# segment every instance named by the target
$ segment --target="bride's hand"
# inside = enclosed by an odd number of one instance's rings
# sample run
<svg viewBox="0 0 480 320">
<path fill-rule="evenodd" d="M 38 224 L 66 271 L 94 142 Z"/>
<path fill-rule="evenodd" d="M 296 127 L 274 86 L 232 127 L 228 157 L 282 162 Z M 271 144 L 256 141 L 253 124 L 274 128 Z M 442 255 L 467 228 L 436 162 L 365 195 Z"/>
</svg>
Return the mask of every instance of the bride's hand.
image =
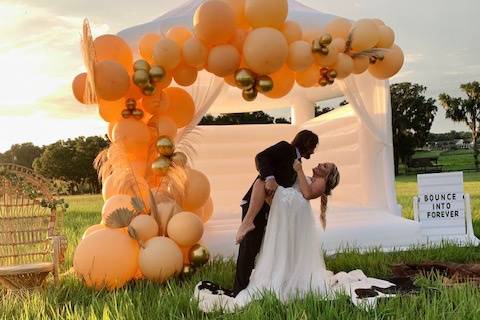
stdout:
<svg viewBox="0 0 480 320">
<path fill-rule="evenodd" d="M 296 172 L 299 172 L 303 170 L 302 165 L 302 163 L 298 160 L 294 160 L 293 167 Z"/>
</svg>

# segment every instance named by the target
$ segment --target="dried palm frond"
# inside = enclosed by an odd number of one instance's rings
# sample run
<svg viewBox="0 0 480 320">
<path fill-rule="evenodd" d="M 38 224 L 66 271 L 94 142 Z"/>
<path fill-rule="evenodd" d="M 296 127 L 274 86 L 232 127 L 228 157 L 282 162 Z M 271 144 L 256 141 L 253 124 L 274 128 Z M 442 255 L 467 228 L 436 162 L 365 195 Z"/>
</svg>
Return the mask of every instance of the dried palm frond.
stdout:
<svg viewBox="0 0 480 320">
<path fill-rule="evenodd" d="M 105 222 L 105 225 L 110 228 L 123 228 L 128 226 L 131 222 L 135 215 L 132 211 L 126 208 L 119 208 L 112 212 L 107 218 Z"/>
<path fill-rule="evenodd" d="M 200 140 L 201 136 L 201 129 L 197 126 L 188 129 L 188 131 L 184 131 L 184 134 L 181 139 L 175 146 L 175 152 L 182 152 L 186 155 L 189 162 L 193 165 L 193 159 L 197 154 L 194 145 Z"/>
<path fill-rule="evenodd" d="M 166 183 L 162 184 L 161 189 L 167 191 L 171 198 L 175 199 L 176 203 L 181 203 L 184 196 L 185 191 L 185 187 L 187 180 L 187 176 L 185 168 L 172 164 L 163 180 Z"/>
<path fill-rule="evenodd" d="M 100 152 L 94 160 L 93 165 L 98 174 L 99 181 L 103 182 L 112 172 L 112 168 L 110 164 L 108 162 L 108 147 Z"/>
<path fill-rule="evenodd" d="M 144 201 L 138 197 L 134 197 L 131 199 L 131 203 L 133 207 L 137 214 L 138 214 L 145 211 L 145 208 Z"/>
<path fill-rule="evenodd" d="M 83 33 L 81 41 L 81 47 L 85 66 L 87 75 L 84 93 L 84 102 L 87 104 L 93 104 L 97 103 L 97 100 L 95 88 L 95 74 L 94 72 L 96 55 L 92 36 L 88 20 L 84 18 L 83 27 Z"/>
</svg>

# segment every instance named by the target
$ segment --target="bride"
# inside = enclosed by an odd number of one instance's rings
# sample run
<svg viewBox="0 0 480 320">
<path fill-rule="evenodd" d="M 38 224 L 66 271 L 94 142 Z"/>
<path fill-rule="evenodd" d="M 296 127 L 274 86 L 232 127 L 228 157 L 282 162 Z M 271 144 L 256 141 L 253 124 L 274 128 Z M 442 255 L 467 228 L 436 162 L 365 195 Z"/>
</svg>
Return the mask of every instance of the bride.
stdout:
<svg viewBox="0 0 480 320">
<path fill-rule="evenodd" d="M 239 292 L 235 297 L 225 294 L 220 290 L 211 290 L 214 284 L 207 282 L 200 282 L 195 289 L 195 296 L 199 301 L 199 308 L 207 312 L 220 308 L 229 311 L 244 307 L 253 300 L 261 298 L 265 292 L 270 292 L 276 295 L 278 299 L 284 302 L 294 298 L 301 298 L 307 294 L 312 293 L 331 299 L 338 293 L 349 294 L 356 305 L 357 300 L 354 291 L 358 289 L 369 289 L 373 286 L 380 288 L 388 288 L 395 285 L 383 280 L 368 278 L 359 269 L 348 273 L 342 272 L 335 275 L 326 269 L 315 220 L 309 200 L 321 197 L 321 206 L 320 221 L 324 229 L 326 225 L 326 217 L 327 197 L 339 183 L 340 175 L 336 166 L 332 163 L 319 164 L 313 171 L 313 177 L 309 178 L 305 176 L 301 163 L 297 159 L 294 163 L 294 168 L 297 173 L 297 182 L 290 188 L 278 187 L 271 201 L 271 206 L 263 243 L 247 288 Z M 264 190 L 263 181 L 258 179 L 254 186 L 252 198 L 252 210 L 248 212 L 237 234 L 237 242 L 242 240 L 243 236 L 254 228 L 252 221 L 258 212 L 255 208 L 259 208 L 264 201 L 269 201 Z"/>
</svg>

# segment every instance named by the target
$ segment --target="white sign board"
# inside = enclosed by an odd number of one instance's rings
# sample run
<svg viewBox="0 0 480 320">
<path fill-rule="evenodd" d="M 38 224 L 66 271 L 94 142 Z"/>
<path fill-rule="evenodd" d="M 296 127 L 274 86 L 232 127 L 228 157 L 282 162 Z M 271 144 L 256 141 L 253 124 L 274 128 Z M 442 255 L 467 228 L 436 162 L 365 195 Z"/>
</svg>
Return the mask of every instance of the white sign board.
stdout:
<svg viewBox="0 0 480 320">
<path fill-rule="evenodd" d="M 414 198 L 414 206 L 415 220 L 419 221 L 424 235 L 430 240 L 461 240 L 462 238 L 476 239 L 473 234 L 473 229 L 471 225 L 470 202 L 467 194 L 464 194 L 463 177 L 463 172 L 452 172 L 448 173 L 424 174 L 417 175 L 418 189 L 418 196 Z"/>
</svg>

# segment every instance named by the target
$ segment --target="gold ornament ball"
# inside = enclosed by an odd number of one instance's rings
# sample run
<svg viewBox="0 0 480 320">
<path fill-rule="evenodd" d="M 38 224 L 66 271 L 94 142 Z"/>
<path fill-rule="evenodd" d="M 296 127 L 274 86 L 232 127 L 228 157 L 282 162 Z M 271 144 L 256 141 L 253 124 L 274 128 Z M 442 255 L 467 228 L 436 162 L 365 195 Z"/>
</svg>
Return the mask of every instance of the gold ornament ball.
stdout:
<svg viewBox="0 0 480 320">
<path fill-rule="evenodd" d="M 151 85 L 153 84 L 148 83 L 148 84 L 144 89 L 143 87 L 143 91 L 142 91 L 144 95 L 148 96 L 152 96 L 154 94 L 155 90 L 155 86 Z"/>
<path fill-rule="evenodd" d="M 274 84 L 272 78 L 266 75 L 262 75 L 264 76 L 260 76 L 257 80 L 256 87 L 257 91 L 263 93 L 269 92 L 274 89 L 273 88 Z"/>
<path fill-rule="evenodd" d="M 321 39 L 316 39 L 312 41 L 312 52 L 315 53 L 321 53 L 322 51 L 323 46 L 320 40 Z"/>
<path fill-rule="evenodd" d="M 163 176 L 167 174 L 168 171 L 171 164 L 171 160 L 165 157 L 159 157 L 159 158 L 155 160 L 152 164 L 152 170 L 156 173 Z"/>
<path fill-rule="evenodd" d="M 327 78 L 327 82 L 330 86 L 331 85 L 335 82 L 335 79 L 329 78 L 328 80 Z"/>
<path fill-rule="evenodd" d="M 189 251 L 189 259 L 191 263 L 192 266 L 197 267 L 201 266 L 207 263 L 210 257 L 210 253 L 209 252 L 206 248 L 199 244 L 195 244 Z"/>
<path fill-rule="evenodd" d="M 320 54 L 327 55 L 328 55 L 330 51 L 328 47 L 324 46 L 322 46 L 320 52 L 322 53 Z"/>
<path fill-rule="evenodd" d="M 163 80 L 166 74 L 166 72 L 164 68 L 160 66 L 155 66 L 150 69 L 149 74 L 151 81 L 155 83 L 155 82 L 159 82 Z"/>
<path fill-rule="evenodd" d="M 254 101 L 256 98 L 258 94 L 257 88 L 253 87 L 249 89 L 244 89 L 242 92 L 242 97 L 247 101 Z"/>
<path fill-rule="evenodd" d="M 132 112 L 132 116 L 136 119 L 139 120 L 143 118 L 144 114 L 143 110 L 139 109 L 135 109 L 130 112 Z"/>
<path fill-rule="evenodd" d="M 327 45 L 331 44 L 332 40 L 333 40 L 331 35 L 329 34 L 325 34 L 321 36 L 320 41 L 321 44 L 326 46 Z"/>
<path fill-rule="evenodd" d="M 376 58 L 380 61 L 383 61 L 385 56 L 383 52 L 379 52 L 376 54 Z"/>
<path fill-rule="evenodd" d="M 190 276 L 196 271 L 194 266 L 190 265 L 185 265 L 182 270 L 182 274 L 181 272 L 182 277 L 186 277 Z"/>
<path fill-rule="evenodd" d="M 149 79 L 150 79 L 148 71 L 141 69 L 143 70 L 136 70 L 133 75 L 133 81 L 138 87 L 142 88 L 146 88 L 149 84 Z"/>
<path fill-rule="evenodd" d="M 135 110 L 137 105 L 136 100 L 130 98 L 126 100 L 126 108 L 129 110 Z"/>
<path fill-rule="evenodd" d="M 319 85 L 323 87 L 326 87 L 324 86 L 328 85 L 328 80 L 324 78 L 321 78 L 319 81 Z"/>
<path fill-rule="evenodd" d="M 156 145 L 158 151 L 161 156 L 170 157 L 174 152 L 174 145 L 170 138 L 167 136 L 162 136 L 158 138 Z"/>
<path fill-rule="evenodd" d="M 185 167 L 188 161 L 187 156 L 182 152 L 174 152 L 171 159 L 174 164 L 183 167 Z"/>
<path fill-rule="evenodd" d="M 320 69 L 320 73 L 322 77 L 326 77 L 329 71 L 329 69 L 324 67 Z"/>
<path fill-rule="evenodd" d="M 255 84 L 255 75 L 252 71 L 248 69 L 242 68 L 243 69 L 238 69 L 235 73 L 235 81 L 239 88 L 246 89 L 252 88 Z"/>
<path fill-rule="evenodd" d="M 377 62 L 377 58 L 375 56 L 371 56 L 369 59 L 370 64 L 375 64 Z"/>
<path fill-rule="evenodd" d="M 132 111 L 128 109 L 124 109 L 122 112 L 122 116 L 125 120 L 126 119 L 132 116 Z"/>
<path fill-rule="evenodd" d="M 337 71 L 333 70 L 330 70 L 327 75 L 329 77 L 327 78 L 334 79 L 336 78 L 338 74 L 337 75 Z"/>
<path fill-rule="evenodd" d="M 147 72 L 151 69 L 150 65 L 146 60 L 140 59 L 136 61 L 135 62 L 133 66 L 134 70 L 134 71 L 143 70 Z"/>
</svg>

